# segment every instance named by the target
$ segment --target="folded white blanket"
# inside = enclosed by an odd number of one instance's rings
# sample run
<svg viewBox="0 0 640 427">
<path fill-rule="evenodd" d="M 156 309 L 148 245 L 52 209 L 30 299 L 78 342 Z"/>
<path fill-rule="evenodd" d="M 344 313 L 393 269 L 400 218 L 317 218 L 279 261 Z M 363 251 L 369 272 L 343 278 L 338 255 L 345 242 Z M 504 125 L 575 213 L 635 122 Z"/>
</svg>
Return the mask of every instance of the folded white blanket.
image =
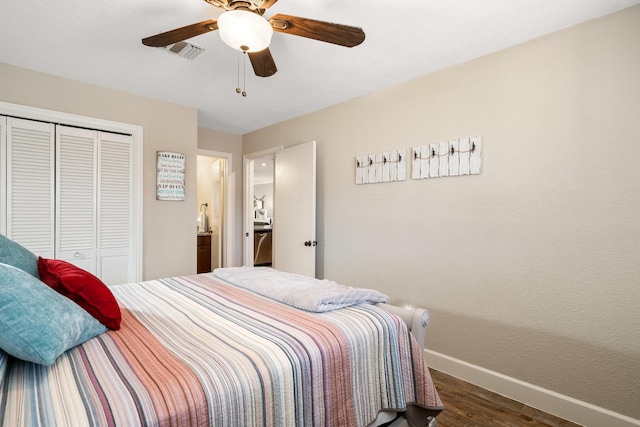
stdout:
<svg viewBox="0 0 640 427">
<path fill-rule="evenodd" d="M 264 296 L 303 310 L 318 312 L 323 312 L 363 303 L 371 304 L 388 301 L 388 296 L 374 290 L 345 286 L 329 280 L 321 280 L 300 275 L 283 272 L 267 267 L 232 267 L 215 269 L 213 275 L 233 284 L 247 289 Z"/>
</svg>

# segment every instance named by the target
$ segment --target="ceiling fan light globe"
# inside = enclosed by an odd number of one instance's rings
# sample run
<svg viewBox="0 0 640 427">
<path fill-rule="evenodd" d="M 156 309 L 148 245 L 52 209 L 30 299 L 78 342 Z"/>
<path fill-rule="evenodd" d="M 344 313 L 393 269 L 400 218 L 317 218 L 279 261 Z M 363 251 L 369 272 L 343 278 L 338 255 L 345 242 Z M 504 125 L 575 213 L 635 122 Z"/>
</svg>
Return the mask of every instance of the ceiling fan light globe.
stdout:
<svg viewBox="0 0 640 427">
<path fill-rule="evenodd" d="M 273 29 L 268 21 L 261 16 L 253 12 L 245 10 L 233 10 L 222 13 L 217 21 L 220 36 L 224 43 L 236 50 L 242 50 L 248 52 L 258 52 L 266 49 L 269 45 L 273 33 Z"/>
</svg>

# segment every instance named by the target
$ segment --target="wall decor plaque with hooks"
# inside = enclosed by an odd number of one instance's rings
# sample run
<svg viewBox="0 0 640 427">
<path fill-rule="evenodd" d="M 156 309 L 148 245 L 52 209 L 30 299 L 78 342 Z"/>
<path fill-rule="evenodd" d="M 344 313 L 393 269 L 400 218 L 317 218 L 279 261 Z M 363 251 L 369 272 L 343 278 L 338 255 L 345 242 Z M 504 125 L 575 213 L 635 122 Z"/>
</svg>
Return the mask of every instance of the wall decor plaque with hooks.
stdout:
<svg viewBox="0 0 640 427">
<path fill-rule="evenodd" d="M 388 182 L 405 181 L 407 176 L 407 162 L 406 149 L 397 149 L 399 150 L 388 151 L 371 154 L 360 155 L 355 157 L 356 184 L 368 184 Z"/>
<path fill-rule="evenodd" d="M 452 176 L 471 175 L 481 174 L 481 164 L 482 138 L 479 136 L 468 138 L 461 138 L 457 140 L 447 141 L 420 146 L 416 146 L 412 147 L 412 179 L 423 179 Z"/>
</svg>

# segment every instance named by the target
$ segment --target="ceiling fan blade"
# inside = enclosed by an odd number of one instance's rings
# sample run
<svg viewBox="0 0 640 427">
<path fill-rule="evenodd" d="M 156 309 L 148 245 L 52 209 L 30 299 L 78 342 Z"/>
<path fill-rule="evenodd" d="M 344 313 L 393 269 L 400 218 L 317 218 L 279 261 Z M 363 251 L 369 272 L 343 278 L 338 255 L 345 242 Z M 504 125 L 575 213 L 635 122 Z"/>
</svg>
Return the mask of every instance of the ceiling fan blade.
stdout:
<svg viewBox="0 0 640 427">
<path fill-rule="evenodd" d="M 365 34 L 361 28 L 331 23 L 304 18 L 280 14 L 277 14 L 268 19 L 275 31 L 291 34 L 347 47 L 353 47 L 358 45 L 363 42 L 365 38 Z"/>
<path fill-rule="evenodd" d="M 257 76 L 264 77 L 268 77 L 273 75 L 277 72 L 277 68 L 273 58 L 270 52 L 269 48 L 267 48 L 258 52 L 250 52 L 248 53 L 254 72 Z"/>
<path fill-rule="evenodd" d="M 142 39 L 142 43 L 147 46 L 154 47 L 162 47 L 200 35 L 218 29 L 217 22 L 214 18 L 204 21 L 179 28 Z"/>
</svg>

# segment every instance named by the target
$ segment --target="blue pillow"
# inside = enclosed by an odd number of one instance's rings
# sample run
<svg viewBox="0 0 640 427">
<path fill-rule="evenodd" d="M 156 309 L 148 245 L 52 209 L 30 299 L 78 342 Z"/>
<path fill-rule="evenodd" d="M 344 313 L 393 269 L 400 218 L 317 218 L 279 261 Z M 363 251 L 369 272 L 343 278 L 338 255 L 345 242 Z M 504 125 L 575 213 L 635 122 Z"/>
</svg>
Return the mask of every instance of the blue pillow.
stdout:
<svg viewBox="0 0 640 427">
<path fill-rule="evenodd" d="M 38 257 L 27 249 L 16 242 L 9 239 L 0 233 L 0 263 L 11 265 L 24 271 L 39 279 L 38 266 Z"/>
<path fill-rule="evenodd" d="M 74 302 L 58 293 L 31 275 L 15 267 L 0 262 L 0 349 L 20 359 L 50 366 L 64 352 L 106 331 L 108 329 Z"/>
</svg>

